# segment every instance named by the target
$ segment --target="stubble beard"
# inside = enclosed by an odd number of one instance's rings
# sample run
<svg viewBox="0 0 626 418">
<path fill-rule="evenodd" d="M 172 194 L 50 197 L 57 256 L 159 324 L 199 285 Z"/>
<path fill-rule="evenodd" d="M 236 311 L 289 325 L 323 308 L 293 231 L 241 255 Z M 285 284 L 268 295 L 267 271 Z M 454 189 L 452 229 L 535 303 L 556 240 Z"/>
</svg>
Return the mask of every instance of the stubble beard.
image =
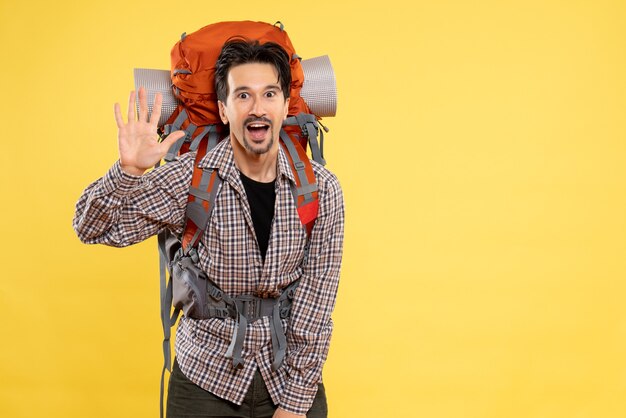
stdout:
<svg viewBox="0 0 626 418">
<path fill-rule="evenodd" d="M 244 121 L 243 134 L 243 144 L 245 149 L 250 152 L 255 154 L 260 155 L 264 154 L 268 152 L 272 149 L 274 142 L 273 124 L 272 124 L 271 120 L 264 118 L 250 118 Z M 268 132 L 270 135 L 270 139 L 266 146 L 262 148 L 255 148 L 247 138 L 247 130 L 245 127 L 246 125 L 256 121 L 261 121 L 269 124 Z"/>
<path fill-rule="evenodd" d="M 256 148 L 250 143 L 246 137 L 246 134 L 244 134 L 243 139 L 243 143 L 246 150 L 255 154 L 260 155 L 264 154 L 270 151 L 274 143 L 274 137 L 272 127 L 268 130 L 270 134 L 270 139 L 266 146 L 262 148 Z"/>
</svg>

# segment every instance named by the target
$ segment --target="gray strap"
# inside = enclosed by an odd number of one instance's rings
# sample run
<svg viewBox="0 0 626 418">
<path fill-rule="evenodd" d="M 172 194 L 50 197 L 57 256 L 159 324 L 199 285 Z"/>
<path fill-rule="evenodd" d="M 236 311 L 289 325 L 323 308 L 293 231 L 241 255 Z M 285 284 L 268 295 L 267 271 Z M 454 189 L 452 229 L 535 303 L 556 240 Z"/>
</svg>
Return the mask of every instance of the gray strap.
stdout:
<svg viewBox="0 0 626 418">
<path fill-rule="evenodd" d="M 190 139 L 194 136 L 193 135 L 198 127 L 190 122 L 186 128 L 185 130 L 186 134 L 184 138 L 188 142 L 192 140 Z"/>
<path fill-rule="evenodd" d="M 203 169 L 203 173 L 202 174 L 200 183 L 198 187 L 198 188 L 202 190 L 206 190 L 207 189 L 210 182 L 210 180 L 214 170 L 212 169 Z"/>
<path fill-rule="evenodd" d="M 192 74 L 192 72 L 190 70 L 186 69 L 174 69 L 172 76 L 174 76 L 178 74 Z"/>
<path fill-rule="evenodd" d="M 215 200 L 221 184 L 222 180 L 220 176 L 216 174 L 214 183 L 212 188 L 210 194 L 206 192 L 214 170 L 212 169 L 203 169 L 201 180 L 198 188 L 190 188 L 189 193 L 202 200 L 209 202 L 208 211 L 199 200 L 195 200 L 187 204 L 186 213 L 186 221 L 191 220 L 197 227 L 186 251 L 188 253 L 198 244 L 200 235 L 204 232 L 209 221 L 215 204 Z"/>
<path fill-rule="evenodd" d="M 323 165 L 327 164 L 324 158 L 324 132 L 328 133 L 328 128 L 323 125 L 320 121 L 317 121 L 318 125 L 324 128 L 319 130 L 320 138 L 319 145 L 320 143 L 320 151 L 323 162 Z"/>
<path fill-rule="evenodd" d="M 194 187 L 193 187 L 189 189 L 189 194 L 190 194 L 197 198 L 201 199 L 205 201 L 209 201 L 210 200 L 210 196 L 208 192 Z"/>
<path fill-rule="evenodd" d="M 190 123 L 184 131 L 185 135 L 176 142 L 170 149 L 166 155 L 164 159 L 168 162 L 173 161 L 176 156 L 179 152 L 182 146 L 186 142 L 188 142 L 197 128 L 196 125 Z"/>
<path fill-rule="evenodd" d="M 219 139 L 219 135 L 215 126 L 212 126 L 212 128 L 209 132 L 209 141 L 207 145 L 207 153 L 214 148 L 217 144 Z"/>
<path fill-rule="evenodd" d="M 297 175 L 300 182 L 301 186 L 306 186 L 310 183 L 306 175 L 305 166 L 301 160 L 297 151 L 294 144 L 291 139 L 283 129 L 280 130 L 280 136 L 288 151 L 290 155 L 296 169 Z M 305 195 L 305 200 L 313 199 L 310 193 Z M 296 197 L 298 196 L 296 192 Z"/>
<path fill-rule="evenodd" d="M 164 398 L 164 382 L 166 370 L 171 371 L 171 364 L 170 341 L 171 334 L 169 324 L 166 320 L 166 315 L 169 320 L 169 312 L 166 313 L 166 301 L 167 297 L 166 276 L 166 268 L 167 262 L 165 258 L 165 247 L 164 242 L 165 240 L 163 232 L 158 235 L 158 237 L 160 268 L 160 293 L 161 319 L 164 337 L 162 345 L 164 360 L 160 382 L 160 417 L 163 418 L 164 414 L 163 400 Z"/>
<path fill-rule="evenodd" d="M 164 416 L 163 402 L 164 398 L 164 387 L 165 371 L 171 371 L 171 350 L 170 346 L 171 328 L 175 323 L 181 310 L 176 309 L 170 318 L 173 294 L 172 283 L 171 278 L 166 284 L 166 268 L 168 264 L 166 253 L 165 243 L 168 232 L 163 230 L 158 236 L 158 241 L 160 268 L 160 289 L 161 311 L 161 319 L 164 337 L 162 345 L 164 360 L 160 383 L 160 414 L 161 418 Z"/>
<path fill-rule="evenodd" d="M 299 280 L 296 280 L 291 283 L 285 288 L 283 290 L 280 295 L 279 300 L 280 302 L 284 302 L 288 300 L 292 300 L 295 294 L 295 292 L 299 284 Z"/>
<path fill-rule="evenodd" d="M 326 162 L 324 158 L 323 143 L 324 145 L 324 130 L 318 128 L 317 132 L 319 132 L 319 159 L 316 159 L 315 154 L 312 150 L 313 158 L 314 160 L 319 163 L 326 166 Z M 310 144 L 313 151 L 313 147 L 317 148 L 318 146 L 318 142 L 316 137 L 316 140 L 312 143 L 310 140 Z"/>
<path fill-rule="evenodd" d="M 289 316 L 293 298 L 295 294 L 296 289 L 299 284 L 299 280 L 296 280 L 284 289 L 275 304 L 270 322 L 272 341 L 273 359 L 272 368 L 275 372 L 280 367 L 285 357 L 287 345 L 286 334 L 282 326 L 281 318 L 285 318 Z"/>
<path fill-rule="evenodd" d="M 233 358 L 233 365 L 235 369 L 242 369 L 244 365 L 243 359 L 242 357 L 243 345 L 245 338 L 247 326 L 247 320 L 245 316 L 239 311 L 238 319 L 237 332 L 233 336 L 233 338 L 236 338 L 235 341 L 232 354 Z M 244 305 L 244 310 L 246 308 Z"/>
<path fill-rule="evenodd" d="M 208 222 L 208 218 L 206 210 L 200 202 L 196 201 L 190 202 L 187 206 L 186 217 L 190 220 L 197 226 L 199 230 L 203 230 Z"/>
<path fill-rule="evenodd" d="M 313 160 L 325 166 L 325 162 L 321 153 L 320 149 L 318 145 L 317 134 L 318 132 L 317 121 L 313 115 L 305 114 L 306 113 L 301 113 L 295 116 L 304 134 L 307 136 Z"/>
<path fill-rule="evenodd" d="M 207 127 L 204 127 L 200 134 L 197 135 L 194 139 L 190 145 L 189 150 L 190 151 L 194 151 L 198 149 L 199 144 L 203 137 L 205 137 L 208 132 L 206 128 Z"/>
<path fill-rule="evenodd" d="M 197 228 L 190 242 L 192 243 L 192 244 L 191 248 L 187 250 L 186 254 L 189 254 L 190 250 L 193 250 L 193 245 L 198 242 L 198 239 L 201 234 L 203 231 L 203 229 L 199 228 Z"/>
<path fill-rule="evenodd" d="M 283 125 L 298 125 L 304 135 L 308 138 L 308 142 L 311 149 L 311 153 L 313 160 L 323 165 L 327 165 L 323 155 L 323 142 L 324 136 L 322 130 L 317 127 L 321 125 L 315 116 L 315 115 L 302 112 L 297 115 L 289 117 L 284 120 Z M 318 130 L 320 133 L 320 140 L 319 145 L 317 140 Z M 323 127 L 325 131 L 327 128 Z"/>
<path fill-rule="evenodd" d="M 231 359 L 233 358 L 233 354 L 235 343 L 237 338 L 238 328 L 239 327 L 235 326 L 229 347 L 228 347 L 226 352 L 225 355 L 226 358 Z M 237 315 L 234 316 L 237 317 Z"/>
<path fill-rule="evenodd" d="M 276 361 L 279 343 L 278 342 L 277 332 L 274 320 L 274 316 L 273 314 L 269 321 L 270 325 L 270 333 L 272 345 L 272 351 L 273 361 L 271 365 L 272 370 L 275 371 L 279 369 L 276 366 Z"/>
<path fill-rule="evenodd" d="M 178 115 L 173 123 L 164 127 L 164 132 L 167 136 L 172 132 L 180 129 L 183 123 L 187 118 L 186 110 L 183 109 Z M 172 162 L 180 150 L 186 138 L 186 136 L 176 141 L 170 148 L 164 159 L 167 162 Z"/>
<path fill-rule="evenodd" d="M 299 196 L 309 194 L 317 191 L 318 189 L 317 183 L 311 183 L 313 184 L 308 184 L 304 186 L 298 187 L 296 190 L 296 195 Z"/>
<path fill-rule="evenodd" d="M 183 137 L 179 139 L 171 146 L 163 160 L 167 161 L 165 162 L 170 162 L 174 160 L 181 148 L 186 138 L 184 135 Z"/>
<path fill-rule="evenodd" d="M 272 364 L 272 368 L 275 372 L 281 365 L 285 356 L 286 350 L 286 336 L 282 324 L 280 313 L 280 303 L 274 303 L 274 310 L 270 320 L 272 339 L 272 347 L 274 360 Z"/>
<path fill-rule="evenodd" d="M 174 130 L 179 130 L 184 122 L 187 118 L 187 113 L 185 109 L 182 109 L 180 113 L 177 116 L 173 123 L 169 125 L 166 125 L 166 127 L 172 127 L 169 129 Z"/>
<path fill-rule="evenodd" d="M 160 136 L 162 141 L 167 135 L 169 135 L 172 131 L 172 126 L 171 124 L 167 124 L 162 127 L 162 133 Z"/>
<path fill-rule="evenodd" d="M 204 127 L 203 126 L 203 131 L 198 135 L 196 137 L 191 144 L 189 150 L 192 151 L 196 151 L 198 148 L 201 140 L 208 135 L 209 135 L 209 143 L 207 147 L 207 152 L 212 148 L 211 143 L 211 136 L 210 134 L 215 131 L 216 131 L 216 129 L 215 125 L 208 125 Z"/>
<path fill-rule="evenodd" d="M 289 116 L 283 120 L 283 126 L 293 126 L 297 125 L 298 126 L 300 125 L 296 117 L 294 116 Z"/>
<path fill-rule="evenodd" d="M 295 117 L 297 121 L 300 126 L 303 126 L 308 123 L 312 123 L 317 121 L 316 117 L 314 115 L 302 112 L 296 115 L 295 116 Z"/>
<path fill-rule="evenodd" d="M 189 193 L 201 199 L 209 202 L 209 207 L 208 212 L 204 207 L 200 201 L 189 202 L 187 206 L 186 216 L 197 226 L 199 230 L 204 230 L 207 224 L 214 206 L 216 196 L 222 179 L 217 174 L 215 177 L 215 181 L 210 194 L 205 191 L 208 187 L 213 171 L 212 169 L 204 169 L 198 188 L 190 188 Z"/>
<path fill-rule="evenodd" d="M 210 216 L 210 213 L 213 209 L 215 205 L 215 201 L 220 187 L 222 183 L 222 180 L 218 172 L 215 176 L 214 182 L 209 199 L 209 213 L 207 213 L 207 220 Z M 204 172 L 208 171 L 210 170 L 204 170 L 206 171 Z M 210 181 L 210 177 L 209 175 L 209 179 Z M 202 183 L 201 181 L 201 185 L 202 187 Z M 208 187 L 208 182 L 207 185 Z"/>
<path fill-rule="evenodd" d="M 283 121 L 283 125 L 299 125 L 302 129 L 304 125 L 309 122 L 313 123 L 317 123 L 317 118 L 312 114 L 302 112 L 297 115 L 288 117 Z"/>
</svg>

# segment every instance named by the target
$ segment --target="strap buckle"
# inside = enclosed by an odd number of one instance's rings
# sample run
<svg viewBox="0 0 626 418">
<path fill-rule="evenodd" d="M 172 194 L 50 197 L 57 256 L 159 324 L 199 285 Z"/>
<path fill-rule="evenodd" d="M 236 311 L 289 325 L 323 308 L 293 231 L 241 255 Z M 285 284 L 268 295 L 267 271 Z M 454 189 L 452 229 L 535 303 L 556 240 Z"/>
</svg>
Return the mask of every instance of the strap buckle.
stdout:
<svg viewBox="0 0 626 418">
<path fill-rule="evenodd" d="M 222 300 L 223 296 L 223 292 L 219 289 L 216 287 L 209 284 L 208 283 L 208 288 L 207 292 L 214 300 L 218 301 Z"/>
<path fill-rule="evenodd" d="M 224 319 L 230 316 L 230 314 L 227 308 L 215 308 L 215 317 L 222 319 Z"/>
</svg>

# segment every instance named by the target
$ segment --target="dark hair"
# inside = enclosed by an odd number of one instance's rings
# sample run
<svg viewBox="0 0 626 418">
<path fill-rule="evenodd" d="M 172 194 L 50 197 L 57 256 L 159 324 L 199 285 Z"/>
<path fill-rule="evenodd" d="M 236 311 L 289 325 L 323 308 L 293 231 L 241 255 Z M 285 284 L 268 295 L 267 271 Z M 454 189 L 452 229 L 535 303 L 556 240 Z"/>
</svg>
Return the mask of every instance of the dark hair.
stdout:
<svg viewBox="0 0 626 418">
<path fill-rule="evenodd" d="M 226 42 L 223 47 L 217 61 L 215 68 L 215 90 L 217 95 L 217 99 L 225 103 L 228 95 L 228 86 L 227 79 L 228 73 L 232 67 L 248 63 L 266 63 L 274 66 L 278 74 L 278 78 L 285 101 L 290 95 L 291 75 L 290 60 L 286 51 L 278 44 L 271 42 L 261 44 L 258 40 L 252 41 L 245 39 L 238 38 Z"/>
</svg>

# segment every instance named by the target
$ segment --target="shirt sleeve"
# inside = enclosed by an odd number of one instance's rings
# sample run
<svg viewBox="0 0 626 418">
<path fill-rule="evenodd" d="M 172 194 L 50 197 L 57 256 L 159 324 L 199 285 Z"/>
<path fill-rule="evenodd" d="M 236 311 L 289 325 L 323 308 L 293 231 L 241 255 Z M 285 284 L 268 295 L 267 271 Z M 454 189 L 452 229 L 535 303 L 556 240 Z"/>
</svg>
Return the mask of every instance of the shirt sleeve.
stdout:
<svg viewBox="0 0 626 418">
<path fill-rule="evenodd" d="M 311 234 L 309 252 L 293 302 L 287 336 L 287 353 L 285 359 L 285 364 L 287 379 L 279 407 L 289 412 L 304 415 L 309 410 L 314 400 L 321 377 L 322 368 L 326 359 L 333 327 L 331 316 L 335 303 L 342 257 L 344 229 L 344 208 L 342 192 L 336 177 L 328 172 L 325 190 L 320 189 L 320 206 L 317 219 Z"/>
<path fill-rule="evenodd" d="M 122 170 L 118 160 L 104 176 L 87 187 L 77 202 L 73 222 L 73 227 L 82 242 L 90 244 L 98 243 L 119 247 L 127 246 L 144 240 L 166 227 L 180 231 L 184 216 L 193 164 L 195 160 L 195 153 L 188 153 L 176 160 L 148 172 L 141 176 L 130 175 Z"/>
</svg>

